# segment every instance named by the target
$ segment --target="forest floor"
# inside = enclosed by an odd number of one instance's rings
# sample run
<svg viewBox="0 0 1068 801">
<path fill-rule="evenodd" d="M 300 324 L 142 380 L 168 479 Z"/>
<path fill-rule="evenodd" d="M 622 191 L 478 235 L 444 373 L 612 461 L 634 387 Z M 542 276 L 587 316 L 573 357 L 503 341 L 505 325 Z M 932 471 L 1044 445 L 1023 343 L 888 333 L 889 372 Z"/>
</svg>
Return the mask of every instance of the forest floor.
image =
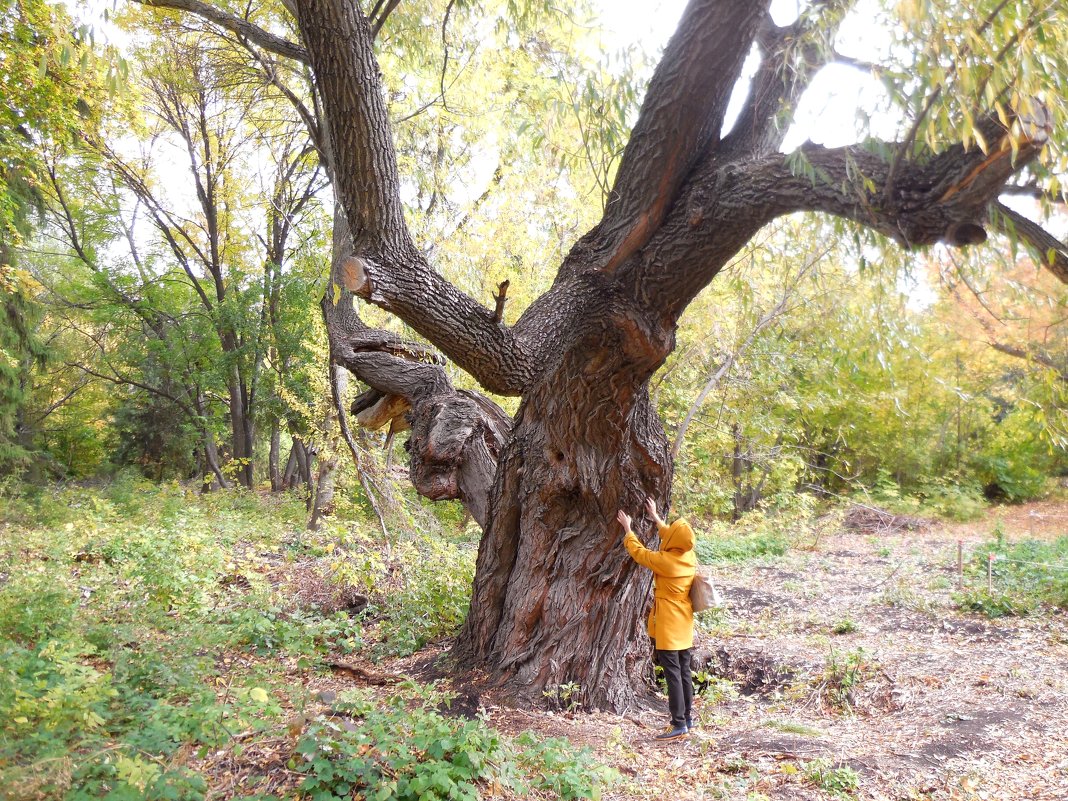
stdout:
<svg viewBox="0 0 1068 801">
<path fill-rule="evenodd" d="M 909 801 L 1068 801 L 1068 613 L 1035 604 L 1028 615 L 992 618 L 1012 580 L 1011 565 L 994 562 L 992 594 L 987 592 L 986 553 L 1000 533 L 999 555 L 1020 555 L 1010 544 L 1027 540 L 1059 543 L 1027 575 L 1068 598 L 1068 502 L 1060 500 L 989 509 L 978 521 L 957 524 L 888 516 L 858 505 L 787 531 L 769 517 L 757 535 L 782 547 L 748 552 L 743 526 L 709 529 L 700 544 L 724 546 L 712 568 L 726 605 L 699 616 L 695 654 L 701 693 L 694 704 L 699 727 L 685 740 L 660 745 L 651 739 L 667 723 L 663 697 L 646 709 L 622 716 L 577 708 L 582 688 L 560 688 L 555 710 L 506 707 L 482 686 L 440 677 L 444 640 L 403 657 L 368 658 L 385 652 L 389 616 L 350 617 L 365 606 L 317 612 L 318 593 L 331 593 L 322 566 L 344 561 L 333 553 L 345 524 L 313 536 L 304 531 L 301 503 L 241 494 L 188 495 L 179 487 L 155 489 L 119 484 L 107 491 L 65 490 L 43 506 L 52 521 L 44 526 L 26 503 L 0 516 L 0 772 L 0 798 L 28 799 L 287 799 L 297 797 L 317 765 L 343 772 L 351 765 L 325 728 L 333 727 L 356 761 L 377 761 L 386 775 L 400 775 L 392 747 L 416 731 L 490 755 L 497 735 L 527 793 L 478 786 L 484 799 L 554 801 L 567 791 L 550 791 L 552 776 L 564 776 L 573 799 L 599 783 L 598 762 L 615 770 L 599 796 L 605 799 L 729 799 L 733 801 L 821 801 L 834 798 Z M 446 631 L 462 616 L 467 580 L 446 580 L 474 550 L 467 540 L 407 575 L 414 592 L 394 604 L 393 634 L 456 606 Z M 378 723 L 347 705 L 353 698 L 379 709 Z M 330 764 L 300 749 L 308 743 L 333 750 Z M 367 780 L 342 778 L 333 783 L 347 797 Z M 963 590 L 958 587 L 958 542 L 964 554 Z M 349 539 L 350 556 L 373 554 Z M 443 730 L 437 709 L 451 717 Z"/>
<path fill-rule="evenodd" d="M 999 527 L 1007 539 L 1053 539 L 1068 532 L 1068 503 L 1039 502 L 991 510 L 983 519 L 966 524 L 936 523 L 915 532 L 875 520 L 858 531 L 835 525 L 786 555 L 716 570 L 726 608 L 702 624 L 695 650 L 709 662 L 710 687 L 697 701 L 698 730 L 686 740 L 660 745 L 650 739 L 667 721 L 654 711 L 631 716 L 566 711 L 518 710 L 482 703 L 489 724 L 510 735 L 526 730 L 590 747 L 601 761 L 617 769 L 623 779 L 605 792 L 605 799 L 820 799 L 846 796 L 867 799 L 982 799 L 1051 801 L 1068 799 L 1068 618 L 1063 612 L 991 619 L 982 614 L 960 612 L 956 604 L 958 541 L 967 557 Z M 426 654 L 376 669 L 404 672 Z M 985 574 L 965 579 L 986 586 Z"/>
</svg>

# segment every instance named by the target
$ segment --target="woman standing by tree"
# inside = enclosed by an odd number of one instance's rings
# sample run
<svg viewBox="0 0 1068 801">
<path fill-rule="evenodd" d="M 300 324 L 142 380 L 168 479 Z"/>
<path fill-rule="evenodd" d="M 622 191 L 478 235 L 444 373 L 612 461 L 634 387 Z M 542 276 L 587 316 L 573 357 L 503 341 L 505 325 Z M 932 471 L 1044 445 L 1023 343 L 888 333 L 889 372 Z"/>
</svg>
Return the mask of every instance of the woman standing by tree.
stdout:
<svg viewBox="0 0 1068 801">
<path fill-rule="evenodd" d="M 689 656 L 693 645 L 693 611 L 689 597 L 689 591 L 696 572 L 695 535 L 688 522 L 681 518 L 669 525 L 658 515 L 655 501 L 647 497 L 646 508 L 657 525 L 661 541 L 659 551 L 644 548 L 632 530 L 632 518 L 621 510 L 616 514 L 625 531 L 624 544 L 633 559 L 639 564 L 652 570 L 654 575 L 654 602 L 649 614 L 648 633 L 653 638 L 657 662 L 663 668 L 667 685 L 671 726 L 654 738 L 659 741 L 670 741 L 686 737 L 692 727 L 692 706 L 693 690 Z"/>
</svg>

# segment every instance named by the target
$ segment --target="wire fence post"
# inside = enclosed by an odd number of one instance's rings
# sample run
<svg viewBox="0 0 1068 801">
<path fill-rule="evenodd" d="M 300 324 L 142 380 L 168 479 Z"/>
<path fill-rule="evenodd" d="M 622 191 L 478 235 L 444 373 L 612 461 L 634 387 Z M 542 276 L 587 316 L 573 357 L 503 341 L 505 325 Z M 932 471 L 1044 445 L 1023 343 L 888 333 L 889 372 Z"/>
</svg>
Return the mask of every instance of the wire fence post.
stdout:
<svg viewBox="0 0 1068 801">
<path fill-rule="evenodd" d="M 959 538 L 957 545 L 957 565 L 958 587 L 958 591 L 963 590 L 963 540 Z"/>
<path fill-rule="evenodd" d="M 992 552 L 988 554 L 987 581 L 987 588 L 988 594 L 992 594 L 992 569 L 995 558 L 995 554 Z"/>
</svg>

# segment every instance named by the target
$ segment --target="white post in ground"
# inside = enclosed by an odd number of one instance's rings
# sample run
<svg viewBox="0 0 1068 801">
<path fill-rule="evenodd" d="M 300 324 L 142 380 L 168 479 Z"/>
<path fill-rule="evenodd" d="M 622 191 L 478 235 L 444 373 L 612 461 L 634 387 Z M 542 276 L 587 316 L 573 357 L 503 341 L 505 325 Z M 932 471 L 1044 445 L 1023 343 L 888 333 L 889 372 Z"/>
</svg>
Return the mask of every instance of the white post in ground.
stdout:
<svg viewBox="0 0 1068 801">
<path fill-rule="evenodd" d="M 957 544 L 958 546 L 957 561 L 958 583 L 958 591 L 963 590 L 963 540 L 959 539 Z"/>
</svg>

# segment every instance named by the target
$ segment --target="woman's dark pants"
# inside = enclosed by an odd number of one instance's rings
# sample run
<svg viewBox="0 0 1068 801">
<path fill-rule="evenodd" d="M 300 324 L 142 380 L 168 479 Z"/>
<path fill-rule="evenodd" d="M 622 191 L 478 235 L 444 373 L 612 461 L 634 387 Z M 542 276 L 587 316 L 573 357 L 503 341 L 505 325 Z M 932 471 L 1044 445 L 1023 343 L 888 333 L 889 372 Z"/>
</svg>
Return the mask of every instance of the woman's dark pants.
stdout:
<svg viewBox="0 0 1068 801">
<path fill-rule="evenodd" d="M 693 690 L 690 663 L 691 652 L 689 648 L 682 650 L 655 650 L 657 661 L 663 669 L 668 691 L 669 711 L 673 728 L 685 727 L 691 716 Z"/>
</svg>

